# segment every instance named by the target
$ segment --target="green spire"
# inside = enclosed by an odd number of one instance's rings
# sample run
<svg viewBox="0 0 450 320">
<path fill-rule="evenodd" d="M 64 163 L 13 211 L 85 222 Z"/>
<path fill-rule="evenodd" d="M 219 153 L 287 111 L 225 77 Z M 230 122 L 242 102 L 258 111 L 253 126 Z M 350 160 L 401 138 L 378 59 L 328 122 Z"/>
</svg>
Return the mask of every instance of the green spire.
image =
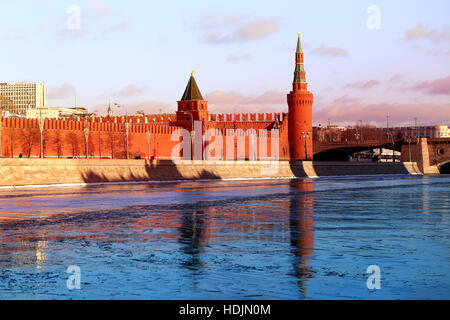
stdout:
<svg viewBox="0 0 450 320">
<path fill-rule="evenodd" d="M 189 80 L 183 95 L 181 99 L 181 101 L 200 100 L 204 100 L 200 91 L 196 83 L 195 79 L 193 75 L 194 71 L 192 71 L 191 76 Z"/>
<path fill-rule="evenodd" d="M 303 53 L 301 44 L 301 40 L 300 38 L 301 34 L 299 31 L 298 36 L 298 38 L 296 52 L 296 64 L 294 74 L 294 78 L 293 83 L 306 83 L 305 75 L 305 71 L 303 61 Z"/>
<path fill-rule="evenodd" d="M 299 32 L 298 35 L 298 39 L 296 53 L 301 53 L 303 52 L 302 49 L 300 35 L 301 37 L 301 32 Z"/>
</svg>

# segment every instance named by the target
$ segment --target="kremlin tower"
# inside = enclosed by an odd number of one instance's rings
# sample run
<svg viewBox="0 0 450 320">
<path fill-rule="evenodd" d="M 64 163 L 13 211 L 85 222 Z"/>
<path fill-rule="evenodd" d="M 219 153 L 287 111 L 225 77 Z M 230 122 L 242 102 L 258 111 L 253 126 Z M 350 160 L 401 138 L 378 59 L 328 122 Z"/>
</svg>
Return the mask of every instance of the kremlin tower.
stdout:
<svg viewBox="0 0 450 320">
<path fill-rule="evenodd" d="M 180 101 L 178 101 L 177 121 L 189 121 L 194 120 L 209 121 L 209 114 L 207 110 L 207 101 L 205 101 L 198 87 L 193 75 L 195 71 L 192 71 L 191 75 L 183 95 Z"/>
<path fill-rule="evenodd" d="M 313 156 L 312 121 L 312 114 L 313 94 L 307 90 L 307 85 L 304 67 L 304 60 L 300 37 L 300 33 L 299 33 L 296 51 L 296 65 L 294 73 L 293 88 L 291 92 L 287 95 L 288 109 L 288 129 L 290 156 L 290 161 L 303 160 L 312 160 Z"/>
</svg>

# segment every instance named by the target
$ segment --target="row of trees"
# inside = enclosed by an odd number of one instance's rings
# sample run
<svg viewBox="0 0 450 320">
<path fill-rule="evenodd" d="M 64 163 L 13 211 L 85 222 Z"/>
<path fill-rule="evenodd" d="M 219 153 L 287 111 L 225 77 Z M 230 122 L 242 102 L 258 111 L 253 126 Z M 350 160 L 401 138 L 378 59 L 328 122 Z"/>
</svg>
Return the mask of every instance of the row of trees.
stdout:
<svg viewBox="0 0 450 320">
<path fill-rule="evenodd" d="M 343 127 L 324 127 L 314 128 L 314 140 L 321 142 L 350 142 L 359 140 L 360 141 L 367 141 L 382 140 L 387 139 L 387 133 L 386 129 L 382 128 L 378 128 L 374 126 L 368 125 L 363 126 Z M 395 138 L 401 138 L 403 134 L 399 131 L 389 132 L 394 135 Z"/>
<path fill-rule="evenodd" d="M 126 132 L 99 132 L 93 131 L 89 133 L 86 142 L 86 137 L 83 132 L 56 130 L 44 130 L 42 135 L 43 151 L 43 157 L 88 157 L 121 158 L 126 158 L 127 145 Z M 3 148 L 3 152 L 2 156 L 12 157 L 19 156 L 27 157 L 40 156 L 40 140 L 41 138 L 39 129 L 31 128 L 18 129 L 14 128 L 3 128 L 2 134 L 7 138 L 2 141 L 7 143 Z M 132 147 L 130 141 L 128 141 L 128 148 Z"/>
</svg>

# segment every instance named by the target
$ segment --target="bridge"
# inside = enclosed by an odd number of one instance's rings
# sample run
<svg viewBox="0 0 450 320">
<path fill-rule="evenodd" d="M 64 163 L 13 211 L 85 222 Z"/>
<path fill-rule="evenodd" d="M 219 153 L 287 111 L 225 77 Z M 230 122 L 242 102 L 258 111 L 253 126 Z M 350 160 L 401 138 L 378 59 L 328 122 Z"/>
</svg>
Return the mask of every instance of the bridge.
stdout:
<svg viewBox="0 0 450 320">
<path fill-rule="evenodd" d="M 450 138 L 417 138 L 415 139 L 410 139 L 403 143 L 401 150 L 401 162 L 416 162 L 420 170 L 425 174 L 450 174 Z"/>
<path fill-rule="evenodd" d="M 313 148 L 314 160 L 323 161 L 347 161 L 351 155 L 360 151 L 382 148 L 393 149 L 400 152 L 403 142 L 403 134 L 401 130 L 396 129 L 392 129 L 363 126 L 358 127 L 324 128 L 317 127 L 313 128 Z"/>
<path fill-rule="evenodd" d="M 436 138 L 436 133 L 432 133 L 430 130 L 421 132 L 415 129 L 399 127 L 395 128 L 382 128 L 363 126 L 355 127 L 328 128 L 322 127 L 317 127 L 313 128 L 313 150 L 314 160 L 319 161 L 348 161 L 350 156 L 358 152 L 380 148 L 385 148 L 401 152 L 401 162 L 416 162 L 420 171 L 426 174 L 446 173 L 450 173 L 450 138 Z M 418 135 L 424 133 L 425 137 Z"/>
<path fill-rule="evenodd" d="M 378 148 L 383 148 L 392 149 L 400 152 L 404 141 L 403 139 L 395 138 L 391 139 L 376 139 L 360 141 L 350 141 L 328 142 L 314 141 L 313 148 L 314 160 L 321 161 L 347 161 L 350 155 L 361 151 L 370 150 Z"/>
</svg>

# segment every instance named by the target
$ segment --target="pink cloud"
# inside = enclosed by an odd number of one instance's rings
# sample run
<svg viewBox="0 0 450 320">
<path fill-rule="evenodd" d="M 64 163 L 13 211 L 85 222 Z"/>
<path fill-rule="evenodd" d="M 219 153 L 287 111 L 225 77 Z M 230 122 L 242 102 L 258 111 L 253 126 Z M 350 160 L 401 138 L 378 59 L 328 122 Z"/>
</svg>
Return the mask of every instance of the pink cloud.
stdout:
<svg viewBox="0 0 450 320">
<path fill-rule="evenodd" d="M 129 110 L 134 111 L 132 112 L 142 111 L 147 114 L 171 113 L 172 113 L 176 112 L 174 107 L 170 107 L 170 104 L 164 102 L 156 101 L 152 101 L 148 100 L 150 101 L 135 102 L 129 103 L 128 106 Z"/>
<path fill-rule="evenodd" d="M 371 88 L 380 84 L 380 82 L 376 80 L 371 80 L 364 82 L 362 81 L 350 83 L 345 86 L 347 88 L 353 88 L 364 89 Z"/>
<path fill-rule="evenodd" d="M 110 8 L 101 2 L 100 2 L 96 0 L 89 0 L 89 1 L 86 6 L 86 9 L 97 16 L 105 16 L 109 14 L 111 10 Z"/>
<path fill-rule="evenodd" d="M 276 104 L 281 104 L 286 102 L 286 95 L 280 92 L 272 91 L 267 91 L 257 96 L 249 96 L 237 93 L 233 91 L 227 92 L 218 90 L 210 93 L 206 95 L 209 102 L 225 104 L 230 103 L 234 103 L 243 105 L 250 104 L 261 104 L 265 105 Z"/>
<path fill-rule="evenodd" d="M 327 47 L 323 46 L 312 50 L 311 53 L 312 54 L 324 56 L 335 57 L 345 57 L 349 56 L 349 53 L 345 49 L 337 47 Z"/>
<path fill-rule="evenodd" d="M 247 42 L 264 38 L 278 31 L 279 31 L 280 25 L 279 21 L 272 19 L 258 19 L 251 21 L 246 21 L 236 17 L 223 17 L 213 15 L 209 16 L 204 16 L 201 20 L 197 27 L 199 29 L 203 32 L 202 38 L 205 42 L 214 44 L 217 43 Z"/>
<path fill-rule="evenodd" d="M 404 35 L 404 40 L 409 41 L 413 41 L 421 39 L 427 39 L 432 41 L 436 44 L 440 42 L 450 42 L 450 27 L 445 27 L 440 31 L 432 29 L 426 27 L 421 24 L 419 24 L 414 27 L 406 31 Z"/>
<path fill-rule="evenodd" d="M 136 101 L 125 104 L 126 108 L 122 107 L 123 108 L 117 108 L 111 103 L 112 110 L 116 115 L 128 113 L 129 115 L 134 114 L 139 111 L 142 111 L 147 114 L 171 113 L 175 113 L 175 108 L 170 106 L 169 104 L 164 102 L 158 101 L 144 100 L 146 101 Z M 103 104 L 101 105 L 97 105 L 93 107 L 91 111 L 95 111 L 101 114 L 106 114 L 108 108 L 108 104 Z"/>
<path fill-rule="evenodd" d="M 130 24 L 127 22 L 122 22 L 118 24 L 113 27 L 112 28 L 113 31 L 125 31 L 130 29 Z"/>
<path fill-rule="evenodd" d="M 237 113 L 246 112 L 262 112 L 266 111 L 270 112 L 278 110 L 287 109 L 286 94 L 281 92 L 272 91 L 268 91 L 256 96 L 251 96 L 245 95 L 232 91 L 227 92 L 218 90 L 207 94 L 205 97 L 212 112 L 239 112 Z"/>
<path fill-rule="evenodd" d="M 134 85 L 129 85 L 127 86 L 118 92 L 117 92 L 116 96 L 123 97 L 135 97 L 140 95 L 145 92 L 146 88 L 147 87 L 138 87 Z"/>
<path fill-rule="evenodd" d="M 397 85 L 402 85 L 406 83 L 405 77 L 401 75 L 397 74 L 393 76 L 388 80 L 389 85 L 390 84 Z"/>
<path fill-rule="evenodd" d="M 329 117 L 333 122 L 345 124 L 351 124 L 359 120 L 373 124 L 381 125 L 385 125 L 386 121 L 386 116 L 389 115 L 391 124 L 412 124 L 414 118 L 417 117 L 420 123 L 425 123 L 446 124 L 450 122 L 450 104 L 410 104 L 388 103 L 371 104 L 355 103 L 346 104 L 346 103 L 336 104 L 332 103 L 331 106 L 318 110 L 313 110 L 313 119 L 314 123 L 325 123 Z"/>
<path fill-rule="evenodd" d="M 417 90 L 425 92 L 429 94 L 436 95 L 450 95 L 450 76 L 447 77 L 438 79 L 430 82 L 423 82 L 416 85 L 412 87 L 413 90 Z"/>
<path fill-rule="evenodd" d="M 47 88 L 47 98 L 52 99 L 65 99 L 76 96 L 75 95 L 75 88 L 73 85 L 69 84 L 64 84 L 60 86 L 51 86 Z"/>
<path fill-rule="evenodd" d="M 351 97 L 347 96 L 349 95 L 345 95 L 343 96 L 338 98 L 331 103 L 336 104 L 351 104 L 358 103 L 359 101 L 359 99 Z"/>
<path fill-rule="evenodd" d="M 244 54 L 242 55 L 232 55 L 228 56 L 227 61 L 232 62 L 246 62 L 252 60 L 252 55 L 250 54 Z"/>
<path fill-rule="evenodd" d="M 286 103 L 286 94 L 284 93 L 274 91 L 270 90 L 272 91 L 267 91 L 260 95 L 254 98 L 250 98 L 250 103 L 255 103 L 267 105 L 277 105 Z"/>
</svg>

